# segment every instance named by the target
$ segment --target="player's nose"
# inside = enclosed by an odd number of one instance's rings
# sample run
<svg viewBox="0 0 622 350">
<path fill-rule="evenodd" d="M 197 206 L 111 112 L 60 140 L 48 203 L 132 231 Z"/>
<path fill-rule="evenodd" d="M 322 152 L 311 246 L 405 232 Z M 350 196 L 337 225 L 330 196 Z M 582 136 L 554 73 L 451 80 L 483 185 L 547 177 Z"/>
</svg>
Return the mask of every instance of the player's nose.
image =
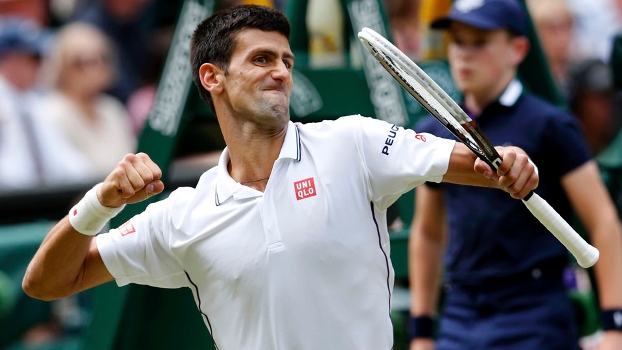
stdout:
<svg viewBox="0 0 622 350">
<path fill-rule="evenodd" d="M 288 66 L 283 62 L 280 63 L 275 65 L 274 69 L 272 71 L 272 77 L 277 80 L 285 81 L 291 79 L 291 72 Z"/>
</svg>

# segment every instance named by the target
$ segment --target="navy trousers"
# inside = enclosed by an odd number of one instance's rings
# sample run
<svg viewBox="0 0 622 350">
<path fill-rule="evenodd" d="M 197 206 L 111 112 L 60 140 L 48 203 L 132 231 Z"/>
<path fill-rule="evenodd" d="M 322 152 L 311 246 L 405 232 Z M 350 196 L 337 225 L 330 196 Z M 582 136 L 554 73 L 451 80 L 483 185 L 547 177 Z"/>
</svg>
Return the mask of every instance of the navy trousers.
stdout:
<svg viewBox="0 0 622 350">
<path fill-rule="evenodd" d="M 495 285 L 472 287 L 462 287 L 450 284 L 446 284 L 444 310 L 440 321 L 437 345 L 437 350 L 578 350 L 578 332 L 573 307 L 561 278 L 552 280 L 542 279 L 531 279 L 508 285 Z"/>
</svg>

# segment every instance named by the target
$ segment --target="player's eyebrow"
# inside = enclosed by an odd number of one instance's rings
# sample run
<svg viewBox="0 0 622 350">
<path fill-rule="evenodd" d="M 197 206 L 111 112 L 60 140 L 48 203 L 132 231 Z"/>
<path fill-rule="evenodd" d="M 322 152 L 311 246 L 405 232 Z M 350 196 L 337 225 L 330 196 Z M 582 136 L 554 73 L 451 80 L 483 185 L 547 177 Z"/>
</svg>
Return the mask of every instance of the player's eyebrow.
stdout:
<svg viewBox="0 0 622 350">
<path fill-rule="evenodd" d="M 288 59 L 295 60 L 295 57 L 293 53 L 292 53 L 286 52 L 288 53 L 283 54 L 283 57 Z"/>
<path fill-rule="evenodd" d="M 253 51 L 253 55 L 258 54 L 263 54 L 274 57 L 278 57 L 279 55 L 276 51 L 268 49 L 260 49 L 254 52 Z M 287 52 L 283 53 L 283 59 L 288 59 L 295 60 L 295 57 L 293 53 L 289 52 Z"/>
</svg>

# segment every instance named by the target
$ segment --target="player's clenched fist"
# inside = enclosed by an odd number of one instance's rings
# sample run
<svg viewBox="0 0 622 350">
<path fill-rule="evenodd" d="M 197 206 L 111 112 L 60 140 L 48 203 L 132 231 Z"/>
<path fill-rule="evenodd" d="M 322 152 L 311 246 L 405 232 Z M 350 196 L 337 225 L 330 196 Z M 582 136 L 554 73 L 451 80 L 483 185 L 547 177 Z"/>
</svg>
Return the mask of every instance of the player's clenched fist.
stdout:
<svg viewBox="0 0 622 350">
<path fill-rule="evenodd" d="M 139 153 L 137 154 L 127 154 L 117 165 L 104 181 L 102 185 L 97 192 L 97 196 L 102 205 L 109 207 L 119 207 L 125 204 L 130 204 L 142 201 L 151 196 L 161 193 L 164 189 L 164 185 L 160 179 L 162 175 L 161 169 L 150 158 L 146 153 Z"/>
<path fill-rule="evenodd" d="M 502 159 L 502 163 L 495 173 L 486 163 L 478 159 L 475 164 L 475 170 L 479 173 L 492 180 L 496 183 L 499 188 L 509 193 L 513 198 L 522 199 L 538 186 L 539 178 L 536 167 L 529 159 L 522 149 L 515 147 L 495 147 Z"/>
</svg>

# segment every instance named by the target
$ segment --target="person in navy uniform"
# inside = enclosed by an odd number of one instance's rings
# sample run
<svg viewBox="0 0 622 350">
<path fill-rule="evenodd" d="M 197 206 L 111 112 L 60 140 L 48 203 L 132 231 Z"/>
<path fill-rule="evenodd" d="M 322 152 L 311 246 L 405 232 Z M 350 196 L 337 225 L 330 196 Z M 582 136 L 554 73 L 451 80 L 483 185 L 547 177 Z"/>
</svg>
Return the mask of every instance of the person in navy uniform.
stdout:
<svg viewBox="0 0 622 350">
<path fill-rule="evenodd" d="M 568 252 L 521 203 L 499 190 L 428 183 L 416 189 L 416 208 L 409 245 L 409 269 L 412 300 L 408 332 L 411 338 L 411 350 L 488 349 L 577 349 L 579 336 L 574 312 L 563 278 L 564 269 L 569 265 Z M 517 0 L 458 0 L 453 5 L 449 14 L 433 22 L 431 28 L 448 30 L 450 38 L 448 52 L 451 74 L 463 95 L 462 106 L 494 144 L 513 145 L 523 148 L 539 168 L 540 183 L 535 192 L 548 201 L 568 222 L 574 209 L 589 234 L 590 242 L 600 250 L 600 259 L 594 266 L 598 287 L 604 333 L 601 349 L 622 349 L 622 322 L 615 321 L 622 308 L 622 232 L 616 210 L 600 178 L 598 166 L 592 159 L 575 118 L 557 107 L 527 92 L 517 77 L 517 68 L 529 50 L 524 10 Z M 450 133 L 433 118 L 427 118 L 414 127 L 415 131 L 450 137 Z M 438 324 L 436 319 L 441 285 L 446 293 Z"/>
</svg>

